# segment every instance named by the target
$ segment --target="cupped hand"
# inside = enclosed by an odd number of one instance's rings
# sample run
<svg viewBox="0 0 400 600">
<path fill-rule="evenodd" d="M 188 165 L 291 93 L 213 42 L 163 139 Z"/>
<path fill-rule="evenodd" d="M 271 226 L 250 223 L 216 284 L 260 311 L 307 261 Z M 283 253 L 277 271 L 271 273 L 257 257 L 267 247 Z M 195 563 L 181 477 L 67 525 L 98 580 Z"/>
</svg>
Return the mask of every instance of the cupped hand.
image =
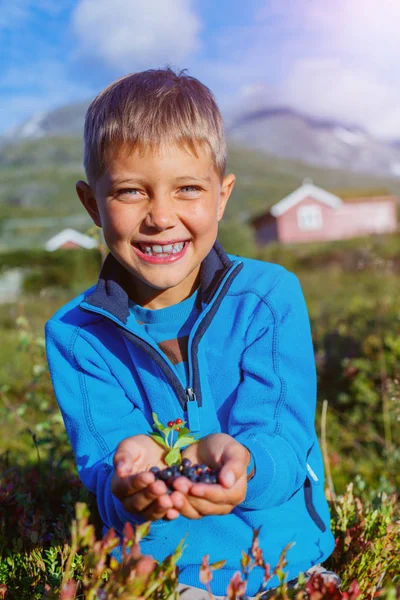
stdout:
<svg viewBox="0 0 400 600">
<path fill-rule="evenodd" d="M 156 466 L 162 469 L 166 467 L 163 457 L 165 450 L 147 435 L 137 435 L 125 439 L 118 445 L 114 458 L 114 472 L 111 487 L 111 491 L 121 502 L 128 512 L 139 514 L 149 520 L 165 519 L 169 520 L 176 519 L 179 515 L 168 492 L 166 485 L 163 481 L 156 480 L 154 474 L 149 471 L 151 467 Z"/>
<path fill-rule="evenodd" d="M 195 464 L 205 464 L 212 468 L 219 468 L 218 484 L 193 483 L 184 477 L 178 478 L 174 483 L 174 487 L 180 495 L 173 493 L 171 497 L 175 507 L 186 518 L 196 519 L 209 515 L 222 515 L 230 513 L 233 509 L 245 499 L 247 490 L 247 467 L 250 460 L 250 454 L 248 449 L 228 435 L 222 434 L 212 434 L 201 439 L 196 443 L 189 446 L 182 452 L 182 456 L 188 458 Z"/>
</svg>

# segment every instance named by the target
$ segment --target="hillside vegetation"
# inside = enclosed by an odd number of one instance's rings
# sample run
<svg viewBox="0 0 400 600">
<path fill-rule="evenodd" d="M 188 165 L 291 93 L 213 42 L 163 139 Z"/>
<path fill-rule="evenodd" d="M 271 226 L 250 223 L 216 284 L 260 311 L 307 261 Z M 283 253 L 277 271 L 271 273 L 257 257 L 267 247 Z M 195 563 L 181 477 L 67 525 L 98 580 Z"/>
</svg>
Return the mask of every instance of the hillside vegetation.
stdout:
<svg viewBox="0 0 400 600">
<path fill-rule="evenodd" d="M 47 239 L 65 227 L 73 227 L 85 232 L 90 225 L 90 220 L 81 207 L 75 192 L 75 182 L 84 176 L 82 165 L 82 140 L 77 137 L 46 137 L 41 139 L 24 141 L 0 147 L 0 249 L 24 247 L 41 247 Z M 272 156 L 230 144 L 229 150 L 228 170 L 237 176 L 236 184 L 226 212 L 225 220 L 243 224 L 253 215 L 266 209 L 299 186 L 305 178 L 310 178 L 318 185 L 331 190 L 340 189 L 344 193 L 354 193 L 358 190 L 384 190 L 400 194 L 400 180 L 372 177 L 335 170 L 319 169 L 291 161 L 278 159 Z"/>
</svg>

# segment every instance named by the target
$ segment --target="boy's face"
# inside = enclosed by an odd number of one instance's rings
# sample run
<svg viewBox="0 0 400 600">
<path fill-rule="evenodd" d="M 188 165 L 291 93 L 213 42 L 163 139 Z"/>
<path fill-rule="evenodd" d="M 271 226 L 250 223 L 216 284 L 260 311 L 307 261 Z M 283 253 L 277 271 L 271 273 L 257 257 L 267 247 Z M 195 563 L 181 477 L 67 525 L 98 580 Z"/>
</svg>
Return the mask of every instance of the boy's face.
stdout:
<svg viewBox="0 0 400 600">
<path fill-rule="evenodd" d="M 143 155 L 136 151 L 131 153 L 121 152 L 115 156 L 93 189 L 83 182 L 77 182 L 77 192 L 82 202 L 96 224 L 102 227 L 106 243 L 112 254 L 133 276 L 133 298 L 137 303 L 150 308 L 160 308 L 178 303 L 189 296 L 195 288 L 201 263 L 212 247 L 217 235 L 217 228 L 235 181 L 234 175 L 228 175 L 221 181 L 208 150 L 198 149 L 198 157 L 176 146 L 169 146 L 155 153 L 150 150 Z"/>
</svg>

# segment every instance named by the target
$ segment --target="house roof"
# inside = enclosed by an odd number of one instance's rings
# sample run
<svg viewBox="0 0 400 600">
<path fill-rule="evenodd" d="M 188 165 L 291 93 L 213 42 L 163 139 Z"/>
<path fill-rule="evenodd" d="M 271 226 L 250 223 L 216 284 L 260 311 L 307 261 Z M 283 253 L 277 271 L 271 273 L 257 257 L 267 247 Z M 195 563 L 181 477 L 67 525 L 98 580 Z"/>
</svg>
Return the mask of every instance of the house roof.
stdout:
<svg viewBox="0 0 400 600">
<path fill-rule="evenodd" d="M 310 196 L 319 201 L 333 208 L 336 208 L 342 204 L 342 199 L 335 195 L 323 189 L 318 187 L 311 183 L 304 183 L 302 186 L 272 206 L 269 213 L 276 218 L 297 204 L 305 198 Z"/>
<path fill-rule="evenodd" d="M 46 250 L 50 251 L 54 251 L 61 247 L 66 243 L 71 242 L 81 247 L 86 249 L 90 249 L 95 248 L 98 244 L 93 238 L 79 232 L 73 229 L 68 228 L 63 230 L 57 234 L 47 241 L 45 245 Z"/>
</svg>

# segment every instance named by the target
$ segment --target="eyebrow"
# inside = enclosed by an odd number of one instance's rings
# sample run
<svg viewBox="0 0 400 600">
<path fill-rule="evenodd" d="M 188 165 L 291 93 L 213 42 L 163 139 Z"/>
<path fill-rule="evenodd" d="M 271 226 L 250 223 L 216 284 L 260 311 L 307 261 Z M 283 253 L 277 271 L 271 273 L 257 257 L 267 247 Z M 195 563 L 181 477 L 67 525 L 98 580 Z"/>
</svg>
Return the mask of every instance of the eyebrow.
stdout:
<svg viewBox="0 0 400 600">
<path fill-rule="evenodd" d="M 144 180 L 139 176 L 138 177 L 124 178 L 118 178 L 114 179 L 110 182 L 112 186 L 127 183 L 140 183 Z M 174 179 L 176 182 L 192 180 L 190 181 L 206 182 L 210 182 L 212 177 L 205 177 L 203 178 L 190 175 L 183 175 L 185 176 L 180 176 Z"/>
<path fill-rule="evenodd" d="M 184 175 L 186 176 L 181 176 L 176 178 L 175 180 L 178 181 L 185 181 L 190 180 L 197 181 L 201 182 L 201 181 L 205 182 L 209 182 L 211 181 L 211 177 L 204 177 L 204 178 L 192 176 L 193 175 Z"/>
<path fill-rule="evenodd" d="M 110 181 L 111 185 L 116 185 L 126 183 L 131 183 L 136 182 L 136 183 L 140 182 L 140 178 L 137 178 L 133 177 L 131 178 L 119 178 L 113 179 Z"/>
</svg>

